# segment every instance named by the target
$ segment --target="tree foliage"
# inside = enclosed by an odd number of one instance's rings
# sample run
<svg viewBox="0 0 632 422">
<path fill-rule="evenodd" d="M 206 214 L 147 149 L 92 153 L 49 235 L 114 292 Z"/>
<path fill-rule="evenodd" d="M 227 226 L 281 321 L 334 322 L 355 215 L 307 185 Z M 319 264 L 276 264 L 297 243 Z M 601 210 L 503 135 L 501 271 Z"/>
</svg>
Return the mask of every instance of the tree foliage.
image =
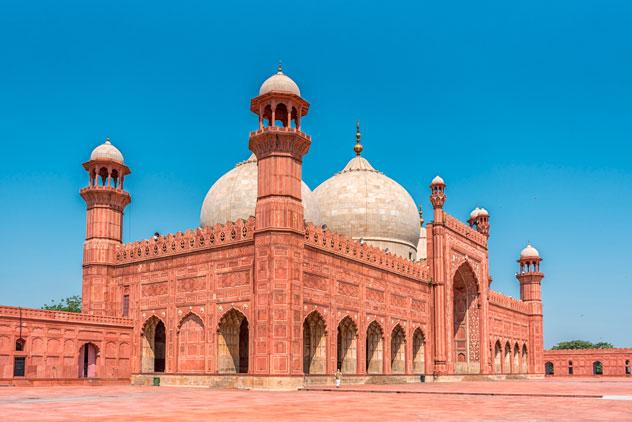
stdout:
<svg viewBox="0 0 632 422">
<path fill-rule="evenodd" d="M 70 297 L 64 298 L 57 302 L 53 299 L 50 304 L 46 304 L 42 306 L 42 309 L 47 310 L 53 310 L 71 312 L 81 312 L 82 299 L 80 295 L 75 295 Z"/>
<path fill-rule="evenodd" d="M 580 349 L 602 349 L 615 348 L 612 344 L 608 342 L 601 342 L 593 343 L 589 341 L 581 340 L 573 340 L 569 341 L 563 341 L 552 347 L 552 350 L 557 350 Z"/>
</svg>

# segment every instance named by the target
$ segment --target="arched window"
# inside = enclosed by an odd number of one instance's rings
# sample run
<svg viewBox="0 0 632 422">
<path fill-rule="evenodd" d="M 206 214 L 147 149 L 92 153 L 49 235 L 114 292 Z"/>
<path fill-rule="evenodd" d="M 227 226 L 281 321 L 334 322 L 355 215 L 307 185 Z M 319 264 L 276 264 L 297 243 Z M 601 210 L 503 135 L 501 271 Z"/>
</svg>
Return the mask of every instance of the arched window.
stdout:
<svg viewBox="0 0 632 422">
<path fill-rule="evenodd" d="M 545 374 L 548 375 L 554 375 L 554 365 L 551 361 L 545 363 Z"/>
<path fill-rule="evenodd" d="M 573 375 L 573 362 L 569 360 L 568 363 L 568 375 Z"/>
<path fill-rule="evenodd" d="M 600 361 L 597 361 L 593 362 L 593 375 L 602 375 L 603 373 L 603 366 L 601 362 Z"/>
<path fill-rule="evenodd" d="M 626 360 L 625 363 L 625 374 L 627 375 L 631 375 L 631 373 L 630 360 Z"/>
<path fill-rule="evenodd" d="M 24 351 L 25 347 L 25 340 L 22 338 L 20 338 L 16 340 L 15 347 L 15 351 Z"/>
</svg>

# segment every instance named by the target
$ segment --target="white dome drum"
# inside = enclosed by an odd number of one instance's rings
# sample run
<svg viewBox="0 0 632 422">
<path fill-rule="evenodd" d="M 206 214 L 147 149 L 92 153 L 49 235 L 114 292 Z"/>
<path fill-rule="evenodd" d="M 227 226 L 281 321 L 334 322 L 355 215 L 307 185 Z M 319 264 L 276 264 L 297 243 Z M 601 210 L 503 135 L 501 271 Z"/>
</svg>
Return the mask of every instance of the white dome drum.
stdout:
<svg viewBox="0 0 632 422">
<path fill-rule="evenodd" d="M 417 253 L 417 248 L 420 238 L 420 222 L 418 210 L 412 197 L 401 185 L 373 168 L 367 160 L 358 155 L 348 162 L 343 170 L 324 182 L 314 190 L 320 209 L 322 219 L 329 229 L 357 240 L 363 239 L 367 244 L 388 250 L 396 255 L 415 260 Z"/>
<path fill-rule="evenodd" d="M 209 190 L 202 205 L 200 219 L 200 225 L 204 227 L 248 218 L 255 215 L 258 179 L 256 158 L 253 153 L 248 160 L 241 162 L 217 180 Z M 303 181 L 301 194 L 304 207 L 304 217 L 306 221 L 317 225 L 321 224 L 319 209 L 313 193 Z"/>
</svg>

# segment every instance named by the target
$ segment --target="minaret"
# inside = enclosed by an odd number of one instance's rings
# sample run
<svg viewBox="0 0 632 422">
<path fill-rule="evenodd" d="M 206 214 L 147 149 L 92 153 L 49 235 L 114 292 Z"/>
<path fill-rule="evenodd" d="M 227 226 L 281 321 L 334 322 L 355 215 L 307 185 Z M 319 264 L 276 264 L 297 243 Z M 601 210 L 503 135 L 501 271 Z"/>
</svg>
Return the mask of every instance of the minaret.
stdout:
<svg viewBox="0 0 632 422">
<path fill-rule="evenodd" d="M 545 275 L 540 270 L 541 259 L 538 251 L 529 243 L 520 253 L 519 264 L 519 272 L 515 275 L 520 283 L 520 296 L 521 300 L 530 305 L 529 326 L 529 332 L 528 373 L 540 373 L 544 372 L 543 353 L 544 346 L 543 341 L 543 315 L 541 295 L 541 282 Z"/>
<path fill-rule="evenodd" d="M 108 315 L 115 316 L 114 301 L 108 299 L 108 295 L 113 293 L 109 284 L 111 266 L 114 264 L 116 246 L 122 242 L 123 213 L 124 209 L 131 201 L 130 194 L 124 190 L 124 180 L 126 175 L 130 174 L 130 170 L 124 163 L 123 157 L 119 150 L 111 144 L 110 140 L 106 139 L 104 143 L 94 149 L 89 160 L 82 165 L 89 175 L 89 185 L 81 189 L 80 193 L 87 205 L 86 239 L 84 243 L 83 266 L 82 312 L 98 315 Z"/>
<path fill-rule="evenodd" d="M 309 149 L 312 139 L 301 131 L 301 118 L 307 114 L 310 105 L 301 97 L 299 88 L 294 81 L 284 74 L 280 65 L 278 71 L 262 84 L 258 96 L 251 100 L 250 110 L 259 116 L 259 129 L 250 133 L 249 148 L 257 156 L 258 172 L 258 185 L 255 217 L 255 264 L 254 277 L 255 307 L 253 315 L 257 314 L 257 323 L 254 327 L 254 353 L 249 373 L 282 376 L 303 375 L 302 354 L 302 281 L 305 225 L 303 205 L 301 199 L 302 159 Z"/>
<path fill-rule="evenodd" d="M 430 198 L 434 211 L 434 221 L 428 225 L 428 254 L 431 267 L 433 294 L 434 350 L 434 375 L 445 375 L 448 371 L 448 363 L 446 313 L 446 283 L 444 254 L 445 232 L 443 210 L 446 198 L 445 190 L 446 184 L 440 176 L 435 176 L 430 186 L 431 194 Z"/>
</svg>

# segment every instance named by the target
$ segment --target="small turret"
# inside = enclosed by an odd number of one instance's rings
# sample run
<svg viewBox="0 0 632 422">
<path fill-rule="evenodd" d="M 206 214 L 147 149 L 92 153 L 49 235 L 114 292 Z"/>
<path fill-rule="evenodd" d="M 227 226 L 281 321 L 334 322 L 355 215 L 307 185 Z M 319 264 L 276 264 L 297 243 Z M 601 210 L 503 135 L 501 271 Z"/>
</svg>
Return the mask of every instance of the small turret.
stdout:
<svg viewBox="0 0 632 422">
<path fill-rule="evenodd" d="M 490 217 L 488 211 L 484 208 L 480 208 L 476 207 L 470 214 L 470 218 L 468 220 L 469 225 L 474 228 L 480 233 L 488 237 L 490 232 L 490 222 L 489 224 Z"/>
<path fill-rule="evenodd" d="M 440 176 L 436 176 L 432 181 L 430 187 L 431 191 L 430 200 L 434 209 L 434 221 L 439 224 L 443 223 L 443 207 L 447 198 L 445 193 L 445 189 L 446 185 L 444 181 Z"/>
</svg>

